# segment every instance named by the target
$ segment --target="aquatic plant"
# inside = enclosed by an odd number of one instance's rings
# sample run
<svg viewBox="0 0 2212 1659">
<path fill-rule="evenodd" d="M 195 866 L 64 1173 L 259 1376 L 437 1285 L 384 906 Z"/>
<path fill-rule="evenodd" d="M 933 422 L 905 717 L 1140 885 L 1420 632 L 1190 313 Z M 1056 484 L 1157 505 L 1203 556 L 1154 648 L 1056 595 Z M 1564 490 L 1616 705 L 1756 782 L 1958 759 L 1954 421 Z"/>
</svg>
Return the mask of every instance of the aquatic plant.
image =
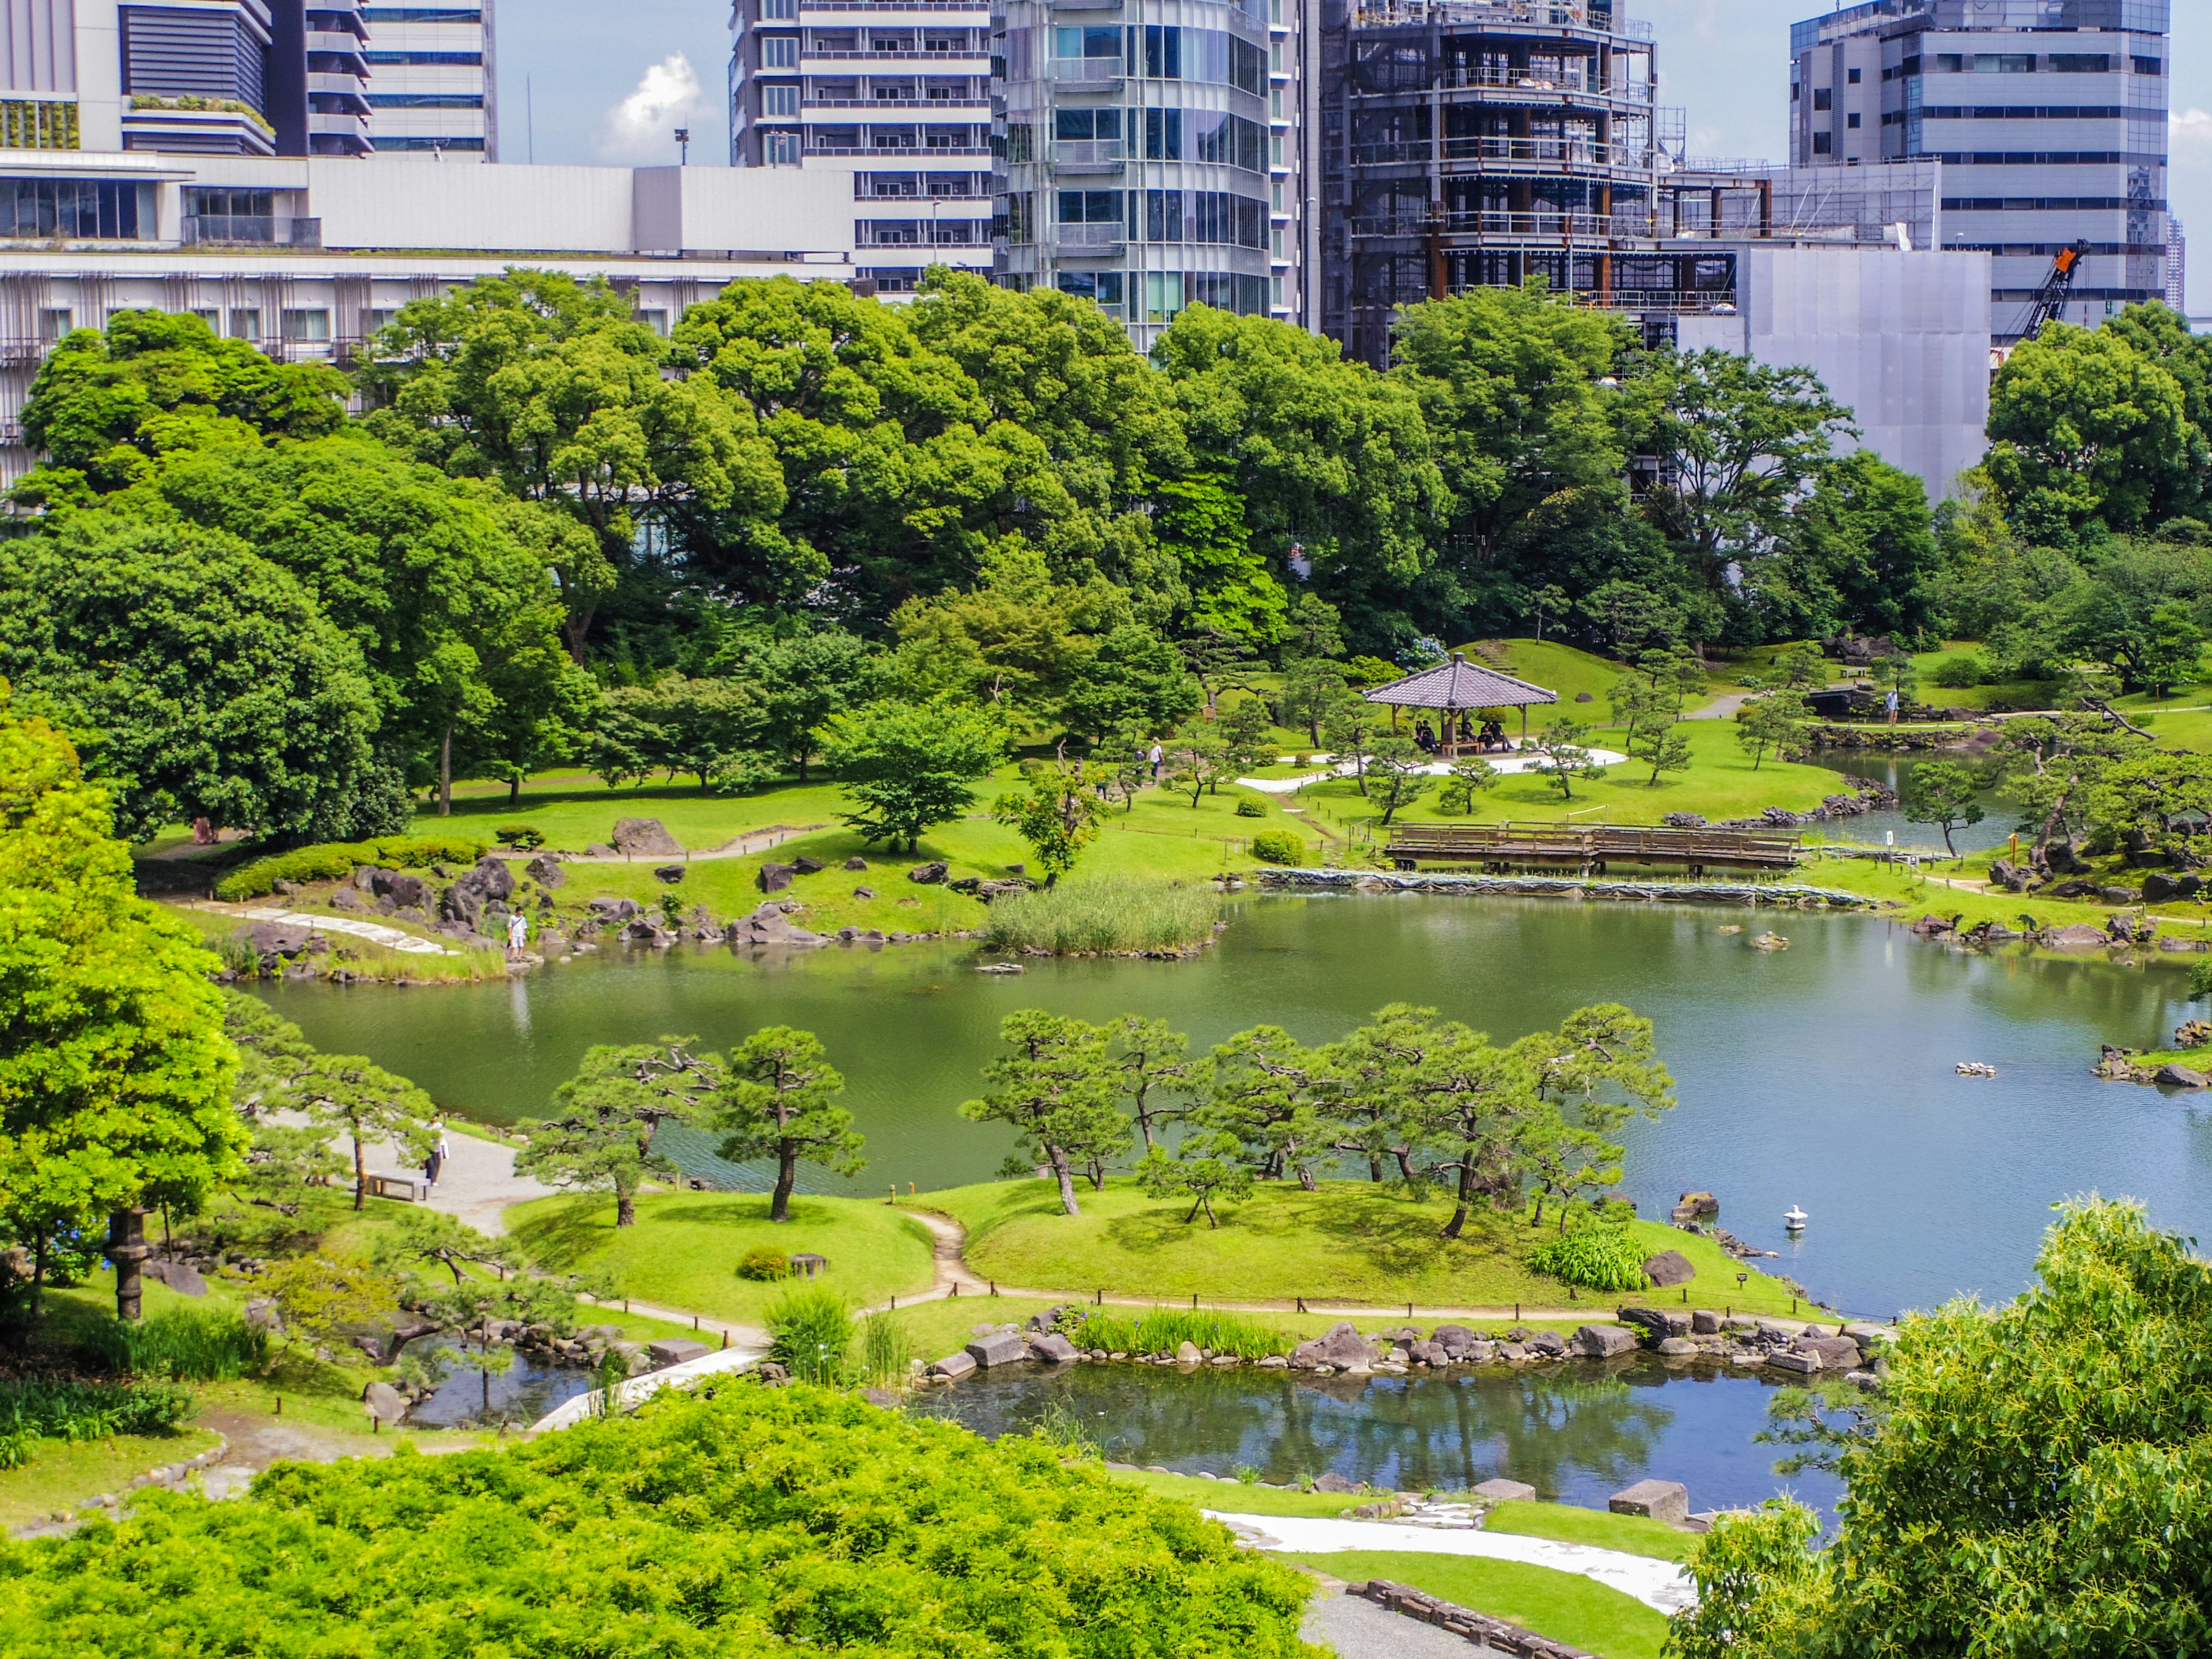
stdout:
<svg viewBox="0 0 2212 1659">
<path fill-rule="evenodd" d="M 137 1322 L 115 1322 L 100 1325 L 78 1346 L 81 1354 L 106 1369 L 138 1377 L 198 1382 L 234 1380 L 261 1368 L 268 1352 L 267 1333 L 248 1326 L 240 1314 L 228 1310 L 172 1309 Z"/>
<path fill-rule="evenodd" d="M 1181 951 L 1210 939 L 1220 911 L 1219 895 L 1209 887 L 1178 884 L 1128 876 L 1103 876 L 1060 884 L 1051 890 L 1001 897 L 993 904 L 985 929 L 988 946 L 1000 951 L 1041 950 L 1055 954 L 1099 954 Z"/>
<path fill-rule="evenodd" d="M 1586 1223 L 1553 1238 L 1530 1253 L 1526 1262 L 1532 1269 L 1549 1274 L 1567 1284 L 1604 1291 L 1635 1291 L 1647 1289 L 1648 1281 L 1642 1265 L 1644 1251 L 1629 1228 L 1604 1223 Z"/>
<path fill-rule="evenodd" d="M 769 1359 L 785 1366 L 795 1380 L 834 1386 L 843 1380 L 854 1331 L 848 1304 L 842 1297 L 822 1288 L 806 1288 L 788 1292 L 766 1309 L 764 1318 L 772 1337 Z"/>
<path fill-rule="evenodd" d="M 1175 1352 L 1185 1340 L 1198 1347 L 1250 1360 L 1277 1354 L 1287 1355 L 1298 1340 L 1293 1334 L 1236 1314 L 1209 1310 L 1155 1308 L 1134 1317 L 1113 1313 L 1094 1312 L 1063 1318 L 1062 1329 L 1079 1347 L 1139 1353 Z"/>
</svg>

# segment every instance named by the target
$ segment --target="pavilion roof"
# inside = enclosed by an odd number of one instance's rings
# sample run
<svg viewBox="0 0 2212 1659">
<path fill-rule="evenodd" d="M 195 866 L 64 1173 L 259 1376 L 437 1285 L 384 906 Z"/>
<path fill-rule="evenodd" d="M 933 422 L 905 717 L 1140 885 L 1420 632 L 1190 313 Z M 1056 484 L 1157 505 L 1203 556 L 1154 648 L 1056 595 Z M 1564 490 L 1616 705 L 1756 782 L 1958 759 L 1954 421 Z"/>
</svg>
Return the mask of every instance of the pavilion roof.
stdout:
<svg viewBox="0 0 2212 1659">
<path fill-rule="evenodd" d="M 1559 698 L 1555 691 L 1467 662 L 1463 653 L 1453 653 L 1449 661 L 1365 691 L 1365 700 L 1401 706 L 1458 710 L 1555 703 Z"/>
</svg>

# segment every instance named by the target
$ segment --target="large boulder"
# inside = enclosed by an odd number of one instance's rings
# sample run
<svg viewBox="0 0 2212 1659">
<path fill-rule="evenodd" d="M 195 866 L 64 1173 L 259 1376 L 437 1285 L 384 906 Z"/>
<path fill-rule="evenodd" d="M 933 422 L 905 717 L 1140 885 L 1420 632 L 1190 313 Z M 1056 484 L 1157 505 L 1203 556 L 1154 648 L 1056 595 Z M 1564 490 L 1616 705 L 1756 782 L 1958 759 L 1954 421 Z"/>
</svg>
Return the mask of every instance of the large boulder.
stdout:
<svg viewBox="0 0 2212 1659">
<path fill-rule="evenodd" d="M 2076 923 L 2049 932 L 2045 937 L 2045 942 L 2052 947 L 2064 949 L 2101 948 L 2112 943 L 2111 937 L 2105 929 L 2083 923 Z"/>
<path fill-rule="evenodd" d="M 1662 1339 L 1674 1334 L 1666 1311 L 1644 1307 L 1623 1307 L 1618 1310 L 1618 1318 L 1622 1323 L 1636 1327 L 1653 1339 Z"/>
<path fill-rule="evenodd" d="M 1049 1363 L 1062 1364 L 1073 1361 L 1077 1357 L 1077 1351 L 1073 1344 L 1066 1337 L 1054 1333 L 1042 1333 L 1027 1337 L 1027 1345 L 1036 1358 Z"/>
<path fill-rule="evenodd" d="M 654 1370 L 663 1369 L 702 1358 L 713 1351 L 704 1343 L 692 1339 L 672 1338 L 654 1341 L 647 1346 L 647 1352 Z"/>
<path fill-rule="evenodd" d="M 2194 874 L 2171 875 L 2154 871 L 2144 875 L 2142 894 L 2144 902 L 2156 903 L 2193 899 L 2202 891 L 2204 884 L 2201 878 Z"/>
<path fill-rule="evenodd" d="M 825 867 L 822 862 L 809 856 L 799 855 L 792 860 L 791 867 L 795 873 L 801 875 L 818 873 Z"/>
<path fill-rule="evenodd" d="M 929 1374 L 947 1380 L 954 1380 L 971 1373 L 977 1369 L 977 1363 L 969 1352 L 962 1351 L 945 1357 L 931 1366 Z"/>
<path fill-rule="evenodd" d="M 1029 1358 L 1028 1344 L 1018 1332 L 1005 1329 L 980 1335 L 965 1346 L 965 1352 L 981 1366 L 990 1367 L 1023 1361 Z"/>
<path fill-rule="evenodd" d="M 486 906 L 493 902 L 504 902 L 514 893 L 514 877 L 505 860 L 488 853 L 441 896 L 440 908 L 442 919 L 476 927 Z"/>
<path fill-rule="evenodd" d="M 362 1400 L 367 1412 L 381 1423 L 396 1424 L 404 1418 L 408 1409 L 408 1401 L 392 1385 L 381 1381 L 371 1381 L 363 1389 Z"/>
<path fill-rule="evenodd" d="M 764 863 L 757 874 L 757 883 L 762 892 L 771 893 L 784 890 L 790 886 L 796 872 L 795 866 L 771 860 Z"/>
<path fill-rule="evenodd" d="M 1612 1513 L 1647 1516 L 1672 1524 L 1680 1524 L 1688 1518 L 1686 1487 L 1681 1483 L 1647 1479 L 1613 1495 L 1608 1498 L 1608 1509 Z"/>
<path fill-rule="evenodd" d="M 265 957 L 292 957 L 308 951 L 313 931 L 307 925 L 285 922 L 263 921 L 252 924 L 246 934 L 246 940 L 259 955 Z"/>
<path fill-rule="evenodd" d="M 1380 1356 L 1379 1352 L 1362 1338 L 1351 1322 L 1340 1322 L 1322 1336 L 1297 1345 L 1291 1352 L 1291 1362 L 1294 1368 L 1308 1369 L 1324 1364 L 1341 1369 L 1355 1365 L 1372 1365 Z"/>
<path fill-rule="evenodd" d="M 1564 1358 L 1568 1352 L 1567 1340 L 1555 1332 L 1540 1331 L 1532 1335 L 1525 1345 L 1531 1352 L 1555 1358 Z"/>
<path fill-rule="evenodd" d="M 591 899 L 586 907 L 592 918 L 603 921 L 620 921 L 638 915 L 641 907 L 634 899 L 603 896 Z"/>
<path fill-rule="evenodd" d="M 948 866 L 941 860 L 912 867 L 908 872 L 909 881 L 922 884 L 943 884 L 948 873 Z"/>
<path fill-rule="evenodd" d="M 726 941 L 734 945 L 813 945 L 827 943 L 826 935 L 793 927 L 780 903 L 769 902 L 762 903 L 752 914 L 731 922 L 724 932 Z"/>
<path fill-rule="evenodd" d="M 1575 1334 L 1571 1345 L 1573 1352 L 1584 1357 L 1603 1358 L 1634 1350 L 1638 1346 L 1638 1338 L 1633 1332 L 1623 1326 L 1591 1324 L 1582 1327 Z"/>
<path fill-rule="evenodd" d="M 557 856 L 550 852 L 538 854 L 525 865 L 525 873 L 542 888 L 550 890 L 559 888 L 565 882 L 566 877 Z"/>
<path fill-rule="evenodd" d="M 845 860 L 842 867 L 847 871 L 856 872 L 865 872 L 870 867 L 866 858 L 862 855 L 855 854 Z"/>
<path fill-rule="evenodd" d="M 663 883 L 671 884 L 683 881 L 688 873 L 688 866 L 681 862 L 655 866 L 653 872 L 655 878 Z"/>
<path fill-rule="evenodd" d="M 154 1258 L 143 1262 L 142 1268 L 143 1276 L 161 1283 L 179 1294 L 196 1297 L 208 1294 L 208 1286 L 202 1274 L 194 1267 L 185 1262 Z"/>
<path fill-rule="evenodd" d="M 2208 1086 L 2208 1074 L 2191 1067 L 2175 1063 L 2167 1063 L 2160 1066 L 2154 1074 L 2154 1080 L 2157 1084 L 2191 1089 L 2202 1089 Z"/>
<path fill-rule="evenodd" d="M 1315 1479 L 1312 1483 L 1312 1491 L 1333 1494 L 1346 1494 L 1358 1492 L 1361 1488 L 1346 1478 L 1330 1470 Z"/>
<path fill-rule="evenodd" d="M 380 869 L 373 872 L 372 891 L 379 899 L 388 899 L 394 908 L 427 909 L 433 896 L 430 884 L 423 877 Z"/>
<path fill-rule="evenodd" d="M 1670 1249 L 1655 1255 L 1644 1261 L 1642 1268 L 1655 1287 L 1670 1288 L 1686 1284 L 1696 1276 L 1696 1269 L 1679 1250 Z"/>
<path fill-rule="evenodd" d="M 612 842 L 615 851 L 627 857 L 663 857 L 682 854 L 685 850 L 658 818 L 632 818 L 619 819 L 613 829 Z"/>
<path fill-rule="evenodd" d="M 1531 1485 L 1500 1477 L 1482 1482 L 1472 1487 L 1472 1495 L 1492 1504 L 1535 1500 L 1538 1496 L 1537 1489 Z"/>
</svg>

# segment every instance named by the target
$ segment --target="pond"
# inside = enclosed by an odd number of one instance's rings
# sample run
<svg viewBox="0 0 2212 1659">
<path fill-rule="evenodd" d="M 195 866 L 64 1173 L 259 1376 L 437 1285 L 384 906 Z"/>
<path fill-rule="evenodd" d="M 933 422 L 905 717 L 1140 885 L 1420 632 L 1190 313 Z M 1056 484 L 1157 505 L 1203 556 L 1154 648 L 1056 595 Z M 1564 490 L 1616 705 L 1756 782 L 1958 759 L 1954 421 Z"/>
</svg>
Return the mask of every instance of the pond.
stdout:
<svg viewBox="0 0 2212 1659">
<path fill-rule="evenodd" d="M 435 1428 L 493 1427 L 502 1422 L 525 1428 L 568 1400 L 591 1389 L 592 1374 L 584 1368 L 554 1364 L 516 1349 L 508 1370 L 488 1377 L 467 1366 L 468 1352 L 451 1334 L 441 1333 L 408 1342 L 403 1352 L 419 1359 L 435 1352 L 445 1356 L 451 1368 L 435 1392 L 410 1410 L 407 1421 L 412 1426 Z"/>
<path fill-rule="evenodd" d="M 1828 841 L 1875 846 L 1893 844 L 1901 848 L 1942 854 L 1946 846 L 1938 827 L 1909 820 L 1899 808 L 1872 812 L 1823 828 Z M 1917 757 L 1856 753 L 1820 757 L 1820 763 L 1850 778 L 1880 783 L 1900 796 L 1914 770 L 1932 762 L 1964 763 L 1965 757 L 1954 754 Z M 1953 830 L 1952 845 L 1960 854 L 1990 850 L 2007 842 L 2020 825 L 2020 807 L 2014 800 L 1996 790 L 1983 790 L 1975 798 L 1984 815 L 1980 822 Z"/>
<path fill-rule="evenodd" d="M 1647 1477 L 1684 1482 L 1693 1510 L 1753 1505 L 1786 1489 L 1820 1509 L 1832 1510 L 1842 1483 L 1817 1470 L 1784 1478 L 1771 1472 L 1777 1448 L 1753 1443 L 1776 1384 L 1708 1364 L 1670 1366 L 1650 1355 L 1606 1363 L 1571 1362 L 1534 1372 L 1489 1369 L 1390 1378 L 1316 1377 L 1247 1368 L 1184 1373 L 1164 1368 L 1091 1364 L 981 1373 L 919 1397 L 913 1410 L 955 1419 L 988 1436 L 1026 1431 L 1051 1419 L 1099 1441 L 1108 1459 L 1189 1474 L 1234 1474 L 1241 1464 L 1278 1484 L 1330 1473 L 1396 1491 L 1460 1490 L 1498 1476 L 1528 1482 L 1546 1499 L 1602 1509 L 1610 1494 Z M 1232 1487 L 1220 1507 L 1235 1508 Z"/>
<path fill-rule="evenodd" d="M 1915 939 L 1899 924 L 1864 917 L 1531 899 L 1285 896 L 1246 900 L 1218 947 L 1188 962 L 1036 960 L 1018 977 L 977 974 L 971 948 L 957 943 L 744 956 L 718 946 L 603 954 L 504 983 L 449 989 L 271 984 L 263 993 L 325 1050 L 362 1054 L 420 1082 L 446 1109 L 498 1122 L 541 1112 L 587 1045 L 690 1033 L 718 1048 L 768 1023 L 815 1030 L 845 1076 L 870 1167 L 849 1183 L 809 1174 L 821 1190 L 881 1193 L 890 1182 L 928 1188 L 993 1178 L 1012 1145 L 1005 1131 L 960 1119 L 1005 1013 L 1033 1006 L 1099 1020 L 1128 1012 L 1167 1018 L 1201 1046 L 1267 1021 L 1312 1042 L 1335 1037 L 1393 1000 L 1434 1006 L 1504 1040 L 1559 1020 L 1577 1005 L 1617 1000 L 1654 1018 L 1681 1103 L 1662 1123 L 1632 1126 L 1626 1190 L 1648 1216 L 1663 1216 L 1684 1189 L 1716 1192 L 1731 1231 L 1782 1255 L 1777 1266 L 1839 1308 L 1877 1318 L 1968 1291 L 2008 1296 L 2025 1284 L 2052 1202 L 2091 1189 L 2144 1199 L 2160 1225 L 2212 1237 L 2212 1112 L 2187 1096 L 2091 1077 L 2100 1041 L 2154 1047 L 2185 1014 L 2185 974 L 2178 962 L 2134 970 L 2019 952 L 1965 954 Z M 1788 951 L 1762 954 L 1748 940 L 1770 925 L 1793 941 Z M 1794 1204 L 1812 1216 L 1802 1241 L 1788 1240 L 1780 1217 Z M 1955 1063 L 1994 1063 L 1995 1079 L 1959 1078 Z M 702 1166 L 713 1143 L 695 1135 L 686 1158 Z"/>
</svg>

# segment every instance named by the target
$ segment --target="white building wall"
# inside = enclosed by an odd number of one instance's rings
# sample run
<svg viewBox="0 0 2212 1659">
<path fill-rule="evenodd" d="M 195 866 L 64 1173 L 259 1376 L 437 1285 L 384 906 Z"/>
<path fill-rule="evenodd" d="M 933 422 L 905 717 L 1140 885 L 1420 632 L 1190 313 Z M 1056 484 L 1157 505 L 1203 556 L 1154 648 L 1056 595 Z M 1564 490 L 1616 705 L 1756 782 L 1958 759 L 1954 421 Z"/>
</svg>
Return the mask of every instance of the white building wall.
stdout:
<svg viewBox="0 0 2212 1659">
<path fill-rule="evenodd" d="M 1685 317 L 1678 325 L 1678 345 L 1686 351 L 1711 347 L 1746 354 L 1763 364 L 1813 368 L 1836 400 L 1853 410 L 1862 438 L 1838 446 L 1844 453 L 1863 447 L 1923 480 L 1932 503 L 1955 493 L 1958 475 L 1983 459 L 1989 405 L 1990 327 L 1990 256 L 1985 252 L 1791 247 L 1747 250 L 1739 255 L 1739 315 Z"/>
</svg>

